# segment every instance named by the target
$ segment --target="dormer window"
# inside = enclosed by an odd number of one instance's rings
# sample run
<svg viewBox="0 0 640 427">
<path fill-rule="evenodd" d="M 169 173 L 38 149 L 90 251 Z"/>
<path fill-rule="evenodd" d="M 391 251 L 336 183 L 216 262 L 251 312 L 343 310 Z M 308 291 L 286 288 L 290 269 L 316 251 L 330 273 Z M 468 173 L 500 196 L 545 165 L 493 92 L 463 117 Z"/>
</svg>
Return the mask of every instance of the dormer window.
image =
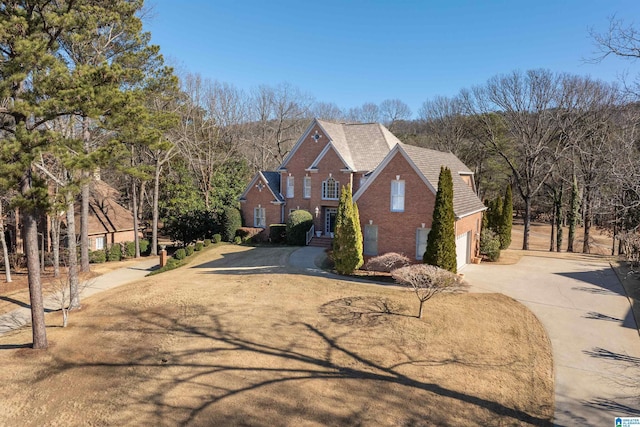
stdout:
<svg viewBox="0 0 640 427">
<path fill-rule="evenodd" d="M 322 200 L 339 200 L 339 189 L 340 183 L 330 176 L 328 179 L 322 182 Z"/>
</svg>

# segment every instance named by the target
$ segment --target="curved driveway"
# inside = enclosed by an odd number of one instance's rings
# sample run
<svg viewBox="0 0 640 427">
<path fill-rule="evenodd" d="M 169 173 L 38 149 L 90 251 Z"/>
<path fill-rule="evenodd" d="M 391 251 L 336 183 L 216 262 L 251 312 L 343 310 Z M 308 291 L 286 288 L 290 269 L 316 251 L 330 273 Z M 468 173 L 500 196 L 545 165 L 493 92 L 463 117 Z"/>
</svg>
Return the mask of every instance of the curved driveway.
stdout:
<svg viewBox="0 0 640 427">
<path fill-rule="evenodd" d="M 532 310 L 544 325 L 552 344 L 555 369 L 555 391 L 556 397 L 555 424 L 563 426 L 601 426 L 614 425 L 614 417 L 640 417 L 640 339 L 635 321 L 623 288 L 610 266 L 595 259 L 570 260 L 554 258 L 525 256 L 516 265 L 492 265 L 488 263 L 466 266 L 463 271 L 474 292 L 499 292 L 518 300 Z"/>
</svg>

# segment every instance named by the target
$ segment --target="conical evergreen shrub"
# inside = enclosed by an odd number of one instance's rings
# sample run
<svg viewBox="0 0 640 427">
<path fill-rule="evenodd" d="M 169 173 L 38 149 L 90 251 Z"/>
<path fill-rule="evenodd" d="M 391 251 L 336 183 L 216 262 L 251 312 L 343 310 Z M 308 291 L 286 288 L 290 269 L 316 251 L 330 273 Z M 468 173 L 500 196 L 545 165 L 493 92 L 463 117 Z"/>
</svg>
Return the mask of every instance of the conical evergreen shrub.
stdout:
<svg viewBox="0 0 640 427">
<path fill-rule="evenodd" d="M 500 241 L 500 249 L 506 249 L 510 246 L 511 242 L 511 237 L 513 217 L 513 206 L 511 185 L 507 184 L 502 210 L 499 233 Z"/>
<path fill-rule="evenodd" d="M 432 226 L 429 236 L 425 253 L 423 259 L 424 263 L 439 267 L 454 273 L 457 273 L 456 247 L 455 240 L 455 217 L 453 207 L 453 182 L 451 172 L 448 168 L 441 167 L 439 178 L 433 215 Z"/>
<path fill-rule="evenodd" d="M 351 189 L 349 185 L 345 185 L 342 189 L 336 219 L 335 230 L 333 244 L 333 257 L 335 264 L 336 271 L 340 274 L 350 274 L 363 265 L 363 244 L 357 205 L 353 203 Z"/>
</svg>

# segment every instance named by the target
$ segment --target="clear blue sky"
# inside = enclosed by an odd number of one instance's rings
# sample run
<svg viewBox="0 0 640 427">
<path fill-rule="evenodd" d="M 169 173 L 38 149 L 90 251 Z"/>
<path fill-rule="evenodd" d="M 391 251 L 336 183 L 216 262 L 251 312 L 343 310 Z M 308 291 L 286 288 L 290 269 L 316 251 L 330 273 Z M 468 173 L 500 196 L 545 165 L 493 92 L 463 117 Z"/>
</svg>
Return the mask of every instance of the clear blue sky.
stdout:
<svg viewBox="0 0 640 427">
<path fill-rule="evenodd" d="M 454 96 L 461 89 L 481 84 L 494 75 L 520 69 L 545 68 L 613 81 L 627 71 L 634 76 L 639 68 L 637 63 L 610 58 L 599 64 L 586 63 L 585 59 L 592 57 L 595 48 L 588 32 L 590 27 L 597 31 L 606 31 L 609 16 L 614 15 L 640 27 L 640 0 L 517 0 L 378 1 L 320 1 L 146 0 L 153 12 L 145 21 L 145 29 L 152 33 L 152 42 L 158 45 L 170 64 L 210 79 L 230 83 L 246 91 L 261 84 L 274 85 L 287 81 L 322 102 L 333 102 L 344 109 L 361 105 L 365 102 L 379 103 L 385 99 L 398 98 L 408 104 L 415 114 L 424 101 L 438 95 Z"/>
</svg>

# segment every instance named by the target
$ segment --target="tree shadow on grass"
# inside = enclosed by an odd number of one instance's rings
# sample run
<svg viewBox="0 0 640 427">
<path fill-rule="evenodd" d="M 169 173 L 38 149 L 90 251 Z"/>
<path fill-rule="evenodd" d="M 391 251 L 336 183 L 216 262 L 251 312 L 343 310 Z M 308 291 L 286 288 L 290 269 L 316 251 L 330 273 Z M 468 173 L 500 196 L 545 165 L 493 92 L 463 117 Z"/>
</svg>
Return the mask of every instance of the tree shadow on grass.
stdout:
<svg viewBox="0 0 640 427">
<path fill-rule="evenodd" d="M 450 425 L 449 416 L 454 416 L 445 407 L 425 408 L 424 403 L 429 401 L 428 396 L 434 395 L 457 401 L 476 408 L 490 420 L 498 419 L 507 424 L 552 425 L 548 418 L 464 392 L 447 388 L 418 376 L 406 374 L 408 365 L 425 366 L 434 360 L 401 357 L 387 366 L 361 355 L 356 348 L 350 348 L 349 331 L 332 336 L 318 325 L 296 322 L 286 323 L 288 344 L 266 336 L 262 340 L 244 338 L 242 334 L 225 325 L 225 314 L 207 314 L 207 326 L 198 326 L 162 312 L 133 312 L 124 310 L 121 318 L 133 318 L 143 325 L 123 324 L 118 327 L 124 331 L 166 334 L 198 343 L 198 348 L 162 352 L 149 349 L 124 362 L 104 362 L 80 361 L 72 359 L 58 360 L 58 373 L 80 369 L 105 368 L 109 375 L 138 375 L 136 381 L 153 383 L 153 394 L 131 392 L 131 397 L 136 399 L 132 411 L 138 414 L 145 412 L 156 421 L 172 424 L 215 424 L 219 422 L 247 425 L 265 425 L 282 424 L 284 420 L 295 419 L 297 423 L 314 423 L 335 425 L 374 424 L 376 420 L 368 419 L 368 402 L 375 402 L 379 414 L 380 405 L 402 405 L 404 419 L 394 424 L 415 425 Z M 298 395 L 310 382 L 335 383 L 329 390 L 345 388 L 345 394 L 366 403 L 353 405 L 348 401 L 338 401 L 331 405 L 321 406 L 323 395 L 314 396 L 314 401 L 307 403 Z M 175 395 L 183 397 L 186 392 L 194 395 L 176 404 Z M 479 366 L 475 361 L 457 360 L 453 363 Z M 304 336 L 310 346 L 299 343 L 295 336 Z M 233 406 L 224 414 L 226 406 L 239 401 L 247 403 Z M 388 302 L 382 301 L 382 313 L 389 307 Z M 381 307 L 375 302 L 373 312 Z M 181 369 L 173 374 L 171 368 Z"/>
</svg>

